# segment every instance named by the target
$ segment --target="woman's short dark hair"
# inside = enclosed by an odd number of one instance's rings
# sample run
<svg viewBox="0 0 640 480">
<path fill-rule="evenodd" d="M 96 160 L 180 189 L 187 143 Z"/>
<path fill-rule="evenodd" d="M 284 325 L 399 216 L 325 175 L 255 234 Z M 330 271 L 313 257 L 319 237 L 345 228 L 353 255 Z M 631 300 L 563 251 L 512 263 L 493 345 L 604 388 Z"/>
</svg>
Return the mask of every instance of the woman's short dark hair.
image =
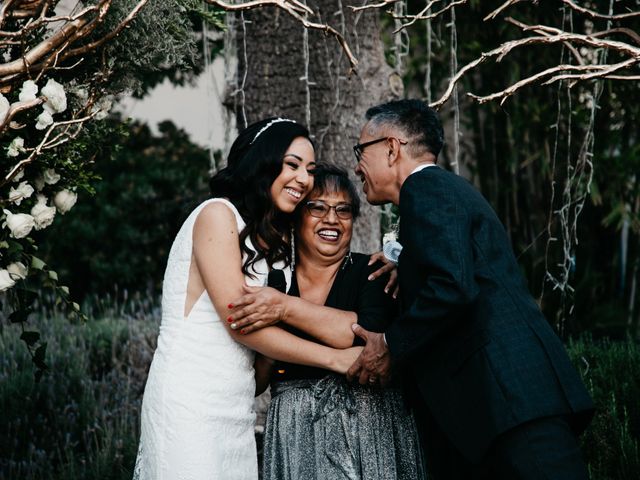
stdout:
<svg viewBox="0 0 640 480">
<path fill-rule="evenodd" d="M 226 197 L 234 204 L 245 221 L 246 225 L 240 233 L 240 247 L 247 257 L 242 267 L 243 274 L 250 275 L 249 267 L 264 258 L 271 267 L 275 262 L 283 260 L 288 263 L 291 261 L 288 241 L 290 230 L 291 217 L 276 208 L 271 197 L 270 189 L 273 182 L 281 172 L 284 155 L 295 138 L 302 137 L 310 141 L 308 129 L 292 120 L 277 119 L 273 117 L 252 124 L 239 133 L 230 150 L 227 160 L 227 166 L 215 174 L 210 181 L 211 194 L 215 197 Z M 256 251 L 252 251 L 244 242 L 248 236 Z"/>
<path fill-rule="evenodd" d="M 325 193 L 345 193 L 347 196 L 352 207 L 354 220 L 360 215 L 360 200 L 355 185 L 350 179 L 346 170 L 336 165 L 326 163 L 320 164 L 316 167 L 314 175 L 314 187 L 308 197 L 311 197 Z"/>
</svg>

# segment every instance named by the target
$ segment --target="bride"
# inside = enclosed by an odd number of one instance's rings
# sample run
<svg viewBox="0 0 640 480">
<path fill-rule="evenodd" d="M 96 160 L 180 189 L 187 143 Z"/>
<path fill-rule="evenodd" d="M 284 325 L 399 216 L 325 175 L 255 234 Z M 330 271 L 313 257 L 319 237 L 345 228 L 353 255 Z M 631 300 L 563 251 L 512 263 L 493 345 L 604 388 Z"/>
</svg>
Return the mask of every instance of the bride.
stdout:
<svg viewBox="0 0 640 480">
<path fill-rule="evenodd" d="M 253 397 L 255 392 L 254 351 L 277 360 L 327 369 L 344 374 L 359 354 L 360 347 L 338 350 L 301 339 L 277 327 L 270 327 L 248 335 L 231 330 L 228 322 L 230 301 L 241 296 L 244 284 L 263 286 L 270 268 L 283 268 L 291 262 L 290 232 L 291 213 L 313 187 L 314 149 L 306 129 L 292 120 L 271 118 L 253 124 L 240 133 L 231 148 L 227 166 L 211 179 L 212 197 L 196 208 L 183 224 L 171 248 L 163 284 L 162 315 L 158 344 L 150 370 L 142 404 L 140 445 L 134 473 L 134 480 L 215 479 L 258 479 L 258 473 L 254 429 Z"/>
</svg>

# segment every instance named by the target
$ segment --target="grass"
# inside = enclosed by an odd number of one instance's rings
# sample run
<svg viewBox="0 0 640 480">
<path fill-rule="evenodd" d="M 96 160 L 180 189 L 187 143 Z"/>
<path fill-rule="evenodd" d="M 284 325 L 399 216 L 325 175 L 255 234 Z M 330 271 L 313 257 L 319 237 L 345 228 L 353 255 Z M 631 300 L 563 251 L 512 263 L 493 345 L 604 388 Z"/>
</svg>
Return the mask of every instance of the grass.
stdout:
<svg viewBox="0 0 640 480">
<path fill-rule="evenodd" d="M 130 480 L 137 451 L 140 407 L 144 384 L 155 344 L 160 315 L 155 301 L 140 296 L 118 303 L 112 298 L 95 299 L 84 307 L 90 319 L 86 324 L 71 324 L 60 312 L 40 310 L 29 322 L 41 332 L 48 345 L 46 361 L 51 368 L 39 384 L 34 383 L 32 365 L 17 327 L 0 318 L 0 475 L 0 479 L 85 479 Z M 597 414 L 582 439 L 583 451 L 588 462 L 592 480 L 634 480 L 640 477 L 640 345 L 635 341 L 598 341 L 586 337 L 568 344 L 571 357 L 582 374 L 598 408 Z"/>
</svg>

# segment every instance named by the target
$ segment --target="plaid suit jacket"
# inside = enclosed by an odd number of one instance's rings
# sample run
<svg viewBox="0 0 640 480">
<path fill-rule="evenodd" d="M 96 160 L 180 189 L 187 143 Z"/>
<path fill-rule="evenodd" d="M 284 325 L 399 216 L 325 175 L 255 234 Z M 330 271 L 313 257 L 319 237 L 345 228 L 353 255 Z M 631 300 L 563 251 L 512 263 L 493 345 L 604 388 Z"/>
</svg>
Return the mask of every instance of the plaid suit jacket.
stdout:
<svg viewBox="0 0 640 480">
<path fill-rule="evenodd" d="M 578 374 L 570 362 L 563 346 L 531 296 L 513 253 L 507 234 L 492 208 L 479 192 L 463 178 L 442 169 L 431 167 L 409 176 L 403 185 L 400 194 L 400 224 L 399 241 L 404 246 L 399 261 L 399 278 L 402 312 L 385 333 L 392 356 L 400 367 L 406 381 L 414 385 L 440 427 L 460 452 L 473 462 L 482 459 L 496 435 L 527 421 L 548 416 L 566 415 L 576 430 L 582 430 L 591 418 L 593 404 Z"/>
</svg>

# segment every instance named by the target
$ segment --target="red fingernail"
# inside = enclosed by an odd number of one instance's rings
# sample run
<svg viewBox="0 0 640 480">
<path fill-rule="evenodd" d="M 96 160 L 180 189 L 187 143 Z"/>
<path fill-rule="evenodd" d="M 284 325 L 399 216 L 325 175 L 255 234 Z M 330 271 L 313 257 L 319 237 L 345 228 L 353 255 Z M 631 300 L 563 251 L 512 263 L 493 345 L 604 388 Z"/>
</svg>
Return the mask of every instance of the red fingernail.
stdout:
<svg viewBox="0 0 640 480">
<path fill-rule="evenodd" d="M 231 323 L 232 321 L 233 323 L 233 319 L 231 316 L 227 318 L 227 322 Z"/>
<path fill-rule="evenodd" d="M 230 309 L 233 308 L 233 304 L 231 303 L 229 304 L 228 305 L 229 310 Z"/>
<path fill-rule="evenodd" d="M 245 334 L 245 330 L 243 329 L 241 329 L 240 332 L 241 334 Z"/>
</svg>

